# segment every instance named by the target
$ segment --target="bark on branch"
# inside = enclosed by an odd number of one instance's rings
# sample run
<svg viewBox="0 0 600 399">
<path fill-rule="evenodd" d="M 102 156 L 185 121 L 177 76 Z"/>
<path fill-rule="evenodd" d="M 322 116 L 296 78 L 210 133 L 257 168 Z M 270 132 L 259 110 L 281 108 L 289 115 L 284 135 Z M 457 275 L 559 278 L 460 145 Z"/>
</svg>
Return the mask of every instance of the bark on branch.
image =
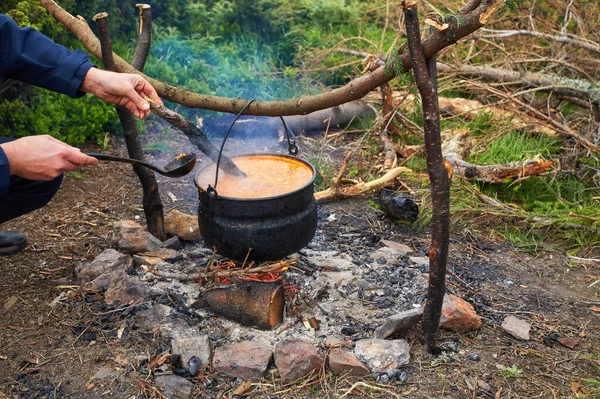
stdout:
<svg viewBox="0 0 600 399">
<path fill-rule="evenodd" d="M 528 36 L 543 39 L 549 41 L 562 43 L 571 45 L 582 48 L 600 55 L 600 46 L 596 43 L 571 35 L 566 34 L 564 35 L 553 35 L 536 31 L 522 30 L 500 30 L 482 29 L 482 32 L 489 34 L 483 37 L 496 38 L 505 38 L 517 36 Z"/>
<path fill-rule="evenodd" d="M 195 145 L 210 158 L 213 162 L 217 163 L 219 155 L 219 151 L 199 128 L 186 118 L 180 114 L 167 108 L 163 105 L 150 102 L 150 105 L 153 112 L 180 130 L 184 132 L 189 139 L 191 143 Z M 234 162 L 222 153 L 219 167 L 225 172 L 237 176 L 245 177 L 247 175 L 238 168 Z"/>
<path fill-rule="evenodd" d="M 138 177 L 142 186 L 143 194 L 142 200 L 148 231 L 156 237 L 162 240 L 166 240 L 166 233 L 164 229 L 164 218 L 163 207 L 156 178 L 153 172 L 141 166 L 133 166 L 134 171 Z M 134 116 L 129 110 L 122 106 L 115 106 L 123 129 L 129 157 L 144 161 L 144 156 Z M 97 24 L 102 44 L 101 48 L 105 69 L 115 72 L 115 64 L 113 59 L 112 44 L 107 13 L 99 13 L 92 18 Z M 143 47 L 151 45 L 149 40 L 137 43 L 136 53 L 141 54 L 148 53 L 149 49 Z M 148 6 L 146 15 L 147 21 L 144 28 L 144 35 L 149 37 L 151 28 L 150 21 L 150 9 Z M 134 59 L 134 66 L 141 71 L 144 67 L 145 57 L 139 56 Z"/>
<path fill-rule="evenodd" d="M 401 73 L 407 72 L 412 66 L 409 53 L 403 52 L 394 56 L 389 65 L 379 67 L 374 71 L 353 80 L 344 86 L 319 95 L 282 101 L 257 101 L 250 106 L 245 114 L 273 116 L 307 114 L 317 110 L 328 108 L 361 98 L 372 90 Z M 482 0 L 478 2 L 472 2 L 474 9 L 461 15 L 460 22 L 456 19 L 449 21 L 449 27 L 443 31 L 437 31 L 429 36 L 423 43 L 423 49 L 426 57 L 431 57 L 444 48 L 453 44 L 482 27 L 505 0 Z M 151 78 L 142 74 L 121 58 L 114 55 L 116 69 L 121 72 L 138 73 L 148 79 L 162 98 L 193 108 L 198 108 L 231 113 L 237 113 L 247 104 L 247 100 L 201 95 Z M 68 13 L 52 0 L 39 0 L 41 4 L 56 19 L 77 35 L 88 50 L 97 57 L 102 58 L 99 41 L 86 23 Z"/>
<path fill-rule="evenodd" d="M 464 154 L 464 141 L 468 139 L 469 131 L 455 132 L 448 131 L 444 133 L 444 136 L 453 136 L 444 142 L 444 153 L 445 159 L 451 163 L 454 170 L 454 174 L 458 175 L 469 181 L 478 181 L 488 183 L 502 183 L 508 179 L 519 178 L 525 178 L 547 172 L 555 161 L 538 158 L 505 164 L 483 165 L 474 164 L 463 160 Z"/>
<path fill-rule="evenodd" d="M 397 167 L 387 172 L 384 176 L 366 183 L 360 182 L 352 186 L 342 187 L 332 187 L 314 194 L 318 204 L 321 203 L 342 198 L 354 197 L 363 195 L 372 191 L 377 190 L 388 185 L 402 172 L 411 172 L 411 169 L 403 167 Z"/>
<path fill-rule="evenodd" d="M 440 72 L 450 74 L 464 78 L 473 78 L 475 77 L 487 82 L 518 83 L 525 87 L 530 87 L 534 88 L 538 91 L 550 92 L 559 96 L 579 98 L 600 107 L 600 88 L 596 87 L 595 82 L 568 78 L 562 78 L 558 76 L 536 73 L 520 72 L 507 69 L 467 65 L 450 66 L 439 62 L 438 68 Z"/>
<path fill-rule="evenodd" d="M 408 46 L 413 65 L 413 70 L 418 88 L 421 96 L 424 115 L 424 124 L 426 156 L 430 182 L 433 214 L 432 219 L 432 237 L 429 252 L 430 274 L 427 300 L 424 310 L 422 335 L 429 352 L 437 352 L 437 338 L 445 288 L 446 267 L 448 254 L 450 209 L 449 208 L 450 180 L 452 173 L 452 167 L 444 161 L 441 148 L 439 104 L 437 94 L 437 77 L 436 60 L 434 56 L 425 57 L 421 41 L 416 1 L 403 1 L 403 8 L 406 26 Z"/>
</svg>

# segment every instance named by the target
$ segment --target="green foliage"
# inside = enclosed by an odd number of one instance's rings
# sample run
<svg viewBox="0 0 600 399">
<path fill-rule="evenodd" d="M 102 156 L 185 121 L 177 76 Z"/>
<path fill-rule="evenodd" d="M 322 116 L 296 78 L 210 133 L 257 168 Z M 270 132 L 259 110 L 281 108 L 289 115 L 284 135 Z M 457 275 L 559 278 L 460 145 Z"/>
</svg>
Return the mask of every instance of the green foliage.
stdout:
<svg viewBox="0 0 600 399">
<path fill-rule="evenodd" d="M 547 159 L 551 158 L 557 153 L 560 148 L 560 143 L 554 138 L 547 135 L 536 134 L 532 134 L 516 131 L 511 131 L 492 142 L 485 152 L 472 155 L 469 159 L 470 162 L 481 165 L 496 164 L 500 164 L 530 159 L 540 155 Z M 486 127 L 485 130 L 479 129 L 475 134 L 482 134 L 486 130 L 490 131 Z M 486 114 L 482 114 L 484 118 Z"/>
<path fill-rule="evenodd" d="M 14 19 L 17 24 L 21 27 L 31 27 L 42 32 L 47 35 L 57 39 L 61 39 L 65 40 L 67 37 L 67 30 L 52 17 L 40 3 L 38 0 L 3 0 L 0 4 L 0 12 L 9 16 Z M 65 7 L 69 7 L 73 2 L 73 0 L 60 1 Z"/>
<path fill-rule="evenodd" d="M 36 134 L 49 134 L 72 145 L 79 145 L 87 139 L 95 140 L 100 143 L 104 142 L 106 132 L 115 131 L 118 126 L 118 121 L 114 107 L 91 96 L 87 96 L 80 99 L 72 99 L 66 96 L 36 88 L 34 92 L 38 95 L 27 104 L 19 100 L 11 101 L 3 101 L 0 105 L 0 118 L 3 122 L 0 126 L 0 136 L 21 137 Z"/>
<path fill-rule="evenodd" d="M 515 378 L 522 377 L 523 375 L 523 370 L 518 368 L 517 366 L 513 364 L 513 365 L 508 367 L 500 365 L 496 365 L 501 372 L 504 377 L 509 378 Z"/>
</svg>

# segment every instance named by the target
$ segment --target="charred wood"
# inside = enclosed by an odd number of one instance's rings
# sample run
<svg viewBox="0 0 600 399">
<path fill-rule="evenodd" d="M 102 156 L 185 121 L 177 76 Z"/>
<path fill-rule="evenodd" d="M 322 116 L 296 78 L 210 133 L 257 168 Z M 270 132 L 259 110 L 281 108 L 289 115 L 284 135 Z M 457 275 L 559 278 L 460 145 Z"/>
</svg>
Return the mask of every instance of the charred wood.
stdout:
<svg viewBox="0 0 600 399">
<path fill-rule="evenodd" d="M 244 282 L 205 291 L 200 294 L 198 299 L 191 307 L 198 309 L 205 309 L 229 319 L 240 323 L 244 325 L 257 327 L 264 330 L 274 329 L 282 323 L 285 304 L 285 299 L 283 285 L 278 281 L 273 282 Z"/>
</svg>

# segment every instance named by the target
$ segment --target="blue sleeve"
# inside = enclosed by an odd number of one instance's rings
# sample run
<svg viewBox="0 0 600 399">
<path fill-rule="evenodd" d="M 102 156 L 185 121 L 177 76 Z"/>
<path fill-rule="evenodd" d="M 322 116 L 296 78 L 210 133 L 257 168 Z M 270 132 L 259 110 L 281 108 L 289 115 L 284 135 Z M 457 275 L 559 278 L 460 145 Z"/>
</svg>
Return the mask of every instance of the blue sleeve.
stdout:
<svg viewBox="0 0 600 399">
<path fill-rule="evenodd" d="M 0 149 L 0 196 L 5 194 L 8 192 L 10 184 L 10 168 L 8 160 L 1 146 Z"/>
<path fill-rule="evenodd" d="M 89 60 L 90 56 L 79 50 L 71 51 L 61 45 L 57 44 L 41 33 L 31 28 L 20 29 L 12 19 L 0 13 L 0 76 L 22 81 L 73 97 L 79 97 L 85 94 L 78 91 L 88 70 L 95 66 Z"/>
</svg>

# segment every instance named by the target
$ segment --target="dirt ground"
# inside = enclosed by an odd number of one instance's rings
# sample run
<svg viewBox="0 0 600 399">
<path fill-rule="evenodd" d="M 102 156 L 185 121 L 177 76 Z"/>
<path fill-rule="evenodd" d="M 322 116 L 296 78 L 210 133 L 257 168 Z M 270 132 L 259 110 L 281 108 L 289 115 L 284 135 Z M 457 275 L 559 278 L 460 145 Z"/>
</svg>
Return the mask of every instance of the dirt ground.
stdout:
<svg viewBox="0 0 600 399">
<path fill-rule="evenodd" d="M 281 398 L 310 397 L 355 397 L 472 398 L 600 398 L 600 284 L 590 285 L 600 277 L 600 265 L 582 264 L 569 267 L 564 254 L 555 253 L 536 256 L 515 251 L 506 243 L 490 240 L 484 236 L 475 237 L 465 232 L 457 232 L 452 236 L 449 266 L 449 290 L 472 303 L 484 322 L 482 329 L 474 333 L 460 334 L 442 331 L 442 341 L 449 349 L 443 357 L 434 358 L 424 353 L 416 330 L 410 335 L 411 361 L 406 368 L 408 382 L 387 384 L 371 379 L 335 379 L 329 375 L 289 387 L 280 387 L 275 373 L 255 386 L 249 397 Z M 27 234 L 29 243 L 24 252 L 0 260 L 0 398 L 159 398 L 158 394 L 144 396 L 140 383 L 153 380 L 141 365 L 151 356 L 164 350 L 158 338 L 140 334 L 133 330 L 124 338 L 117 338 L 117 329 L 131 321 L 123 314 L 103 310 L 101 302 L 80 290 L 74 277 L 74 268 L 80 261 L 92 259 L 103 250 L 112 247 L 111 236 L 115 224 L 122 219 L 143 219 L 140 188 L 129 165 L 102 163 L 77 174 L 69 174 L 56 198 L 45 208 L 4 225 L 3 229 L 20 230 Z M 388 219 L 368 205 L 367 198 L 321 205 L 328 212 L 346 216 L 343 223 L 353 223 L 353 228 L 407 244 L 418 251 L 427 249 L 428 232 L 419 233 Z M 195 213 L 195 198 L 186 194 L 194 191 L 191 177 L 160 185 L 167 211 L 174 208 Z M 190 380 L 196 384 L 195 397 L 227 397 L 239 383 L 207 373 Z M 514 315 L 532 324 L 531 341 L 518 341 L 501 330 L 500 325 L 506 315 Z M 90 383 L 90 379 L 104 365 L 118 370 L 121 376 L 108 383 Z M 578 345 L 570 349 L 546 338 L 553 333 L 576 339 Z M 334 226 L 324 233 L 335 234 Z"/>
</svg>

